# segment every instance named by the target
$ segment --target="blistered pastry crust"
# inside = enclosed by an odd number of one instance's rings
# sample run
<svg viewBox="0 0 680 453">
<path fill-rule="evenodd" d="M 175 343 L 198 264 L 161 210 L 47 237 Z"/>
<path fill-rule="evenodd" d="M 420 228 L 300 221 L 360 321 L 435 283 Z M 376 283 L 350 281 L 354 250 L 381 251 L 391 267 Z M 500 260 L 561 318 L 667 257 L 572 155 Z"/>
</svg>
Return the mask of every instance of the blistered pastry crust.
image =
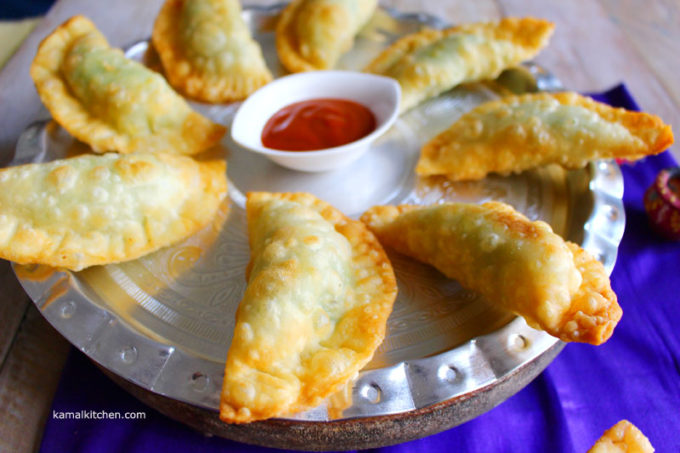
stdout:
<svg viewBox="0 0 680 453">
<path fill-rule="evenodd" d="M 627 420 L 621 420 L 611 428 L 604 432 L 601 438 L 589 449 L 587 453 L 653 453 L 655 450 L 647 437 L 635 426 Z"/>
<path fill-rule="evenodd" d="M 462 83 L 496 78 L 505 69 L 532 58 L 547 44 L 555 25 L 548 21 L 534 18 L 505 18 L 496 22 L 467 24 L 442 30 L 428 29 L 401 38 L 384 51 L 366 67 L 365 71 L 395 78 L 401 84 L 402 94 L 400 109 L 403 112 L 430 98 L 438 95 Z"/>
<path fill-rule="evenodd" d="M 161 76 L 149 70 L 140 64 L 126 59 L 120 50 L 109 47 L 105 39 L 90 20 L 82 16 L 75 16 L 60 26 L 41 43 L 30 71 L 40 97 L 56 121 L 78 139 L 89 144 L 95 152 L 117 151 L 123 153 L 140 152 L 161 152 L 177 154 L 195 154 L 215 144 L 225 132 L 225 128 L 210 121 L 192 110 L 185 101 L 170 88 Z M 85 94 L 91 94 L 91 100 Z"/>
<path fill-rule="evenodd" d="M 185 0 L 167 0 L 160 11 L 153 28 L 152 42 L 160 57 L 166 77 L 173 87 L 188 97 L 204 102 L 213 103 L 224 103 L 242 100 L 259 88 L 272 80 L 272 76 L 265 63 L 260 47 L 252 38 L 246 24 L 241 17 L 241 8 L 238 0 L 200 0 L 189 3 Z M 199 10 L 191 17 L 184 17 L 186 6 Z"/>
<path fill-rule="evenodd" d="M 377 0 L 293 0 L 280 15 L 276 30 L 276 49 L 281 62 L 290 72 L 299 72 L 332 69 L 342 54 L 352 47 L 355 36 L 370 18 L 377 7 Z"/>
<path fill-rule="evenodd" d="M 23 264 L 41 264 L 77 271 L 90 266 L 134 259 L 181 240 L 199 230 L 211 220 L 226 192 L 226 165 L 224 161 L 197 162 L 188 157 L 165 154 L 136 153 L 131 155 L 110 154 L 88 155 L 45 163 L 24 165 L 0 170 L 0 258 Z"/>
<path fill-rule="evenodd" d="M 252 254 L 248 272 L 248 287 L 238 310 L 234 335 L 228 355 L 220 407 L 220 419 L 232 423 L 240 423 L 280 416 L 315 407 L 349 381 L 369 361 L 385 335 L 386 323 L 397 292 L 395 276 L 384 251 L 372 233 L 360 222 L 349 219 L 332 206 L 306 193 L 249 193 L 247 203 L 248 225 Z"/>
<path fill-rule="evenodd" d="M 609 338 L 622 314 L 604 267 L 576 244 L 566 242 L 551 230 L 549 225 L 541 221 L 531 221 L 508 205 L 498 202 L 488 202 L 481 205 L 461 203 L 451 203 L 429 206 L 376 206 L 367 211 L 361 218 L 384 245 L 431 265 L 466 288 L 479 292 L 491 303 L 523 316 L 529 324 L 563 340 L 601 344 Z"/>
<path fill-rule="evenodd" d="M 639 159 L 645 156 L 660 153 L 673 143 L 672 129 L 655 115 L 612 107 L 572 92 L 559 93 L 542 93 L 511 96 L 482 104 L 464 115 L 451 126 L 423 146 L 416 171 L 420 175 L 446 174 L 451 180 L 469 180 L 480 179 L 493 172 L 504 174 L 518 172 L 554 162 L 568 168 L 581 168 L 594 159 L 610 158 Z"/>
</svg>

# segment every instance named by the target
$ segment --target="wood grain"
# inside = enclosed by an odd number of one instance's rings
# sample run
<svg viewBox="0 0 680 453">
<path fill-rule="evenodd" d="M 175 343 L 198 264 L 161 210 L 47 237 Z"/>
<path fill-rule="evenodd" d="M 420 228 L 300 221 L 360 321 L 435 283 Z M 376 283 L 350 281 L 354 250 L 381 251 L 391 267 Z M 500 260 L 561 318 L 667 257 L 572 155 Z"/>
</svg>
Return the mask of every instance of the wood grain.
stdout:
<svg viewBox="0 0 680 453">
<path fill-rule="evenodd" d="M 680 3 L 676 0 L 497 0 L 450 0 L 443 2 L 420 0 L 381 0 L 381 4 L 403 11 L 424 12 L 437 16 L 451 23 L 460 23 L 496 19 L 501 17 L 530 15 L 550 19 L 556 23 L 556 31 L 551 43 L 537 58 L 538 62 L 556 74 L 568 88 L 580 91 L 599 91 L 624 81 L 644 110 L 659 115 L 680 134 L 680 85 L 676 81 L 680 68 Z M 6 262 L 0 261 L 0 371 L 0 413 L 7 414 L 0 419 L 0 451 L 22 452 L 35 450 L 68 347 L 67 342 L 51 328 L 27 299 Z M 28 74 L 28 68 L 40 41 L 66 18 L 78 13 L 90 16 L 114 46 L 122 46 L 149 36 L 153 21 L 163 0 L 118 0 L 114 9 L 105 0 L 60 0 L 40 23 L 0 74 L 0 166 L 11 160 L 17 138 L 27 125 L 48 115 L 39 100 Z M 280 2 L 269 0 L 244 1 L 248 5 L 270 5 Z M 676 160 L 680 160 L 680 145 L 672 149 Z"/>
<path fill-rule="evenodd" d="M 12 271 L 8 262 L 0 259 L 0 288 L 2 288 L 3 296 L 0 300 L 0 319 L 2 322 L 2 328 L 0 328 L 0 370 L 5 361 L 20 325 L 25 315 L 28 305 L 28 298 L 19 284 Z"/>
<path fill-rule="evenodd" d="M 49 413 L 52 398 L 58 382 L 70 344 L 52 328 L 33 305 L 30 305 L 23 321 L 13 341 L 11 351 L 0 370 L 0 407 L 3 415 L 0 424 L 0 452 L 25 452 L 34 451 L 38 445 L 42 428 Z"/>
</svg>

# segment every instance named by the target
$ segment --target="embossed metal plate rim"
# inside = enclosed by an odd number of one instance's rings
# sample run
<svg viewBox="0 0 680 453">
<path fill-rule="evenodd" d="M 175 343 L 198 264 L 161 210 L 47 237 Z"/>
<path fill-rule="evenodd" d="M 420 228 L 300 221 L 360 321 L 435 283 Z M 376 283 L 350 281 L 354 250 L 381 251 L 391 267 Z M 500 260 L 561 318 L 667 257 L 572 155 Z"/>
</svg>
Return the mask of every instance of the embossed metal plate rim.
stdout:
<svg viewBox="0 0 680 453">
<path fill-rule="evenodd" d="M 49 322 L 74 345 L 103 367 L 148 390 L 181 401 L 214 410 L 218 408 L 220 387 L 224 364 L 193 354 L 157 339 L 122 322 L 115 314 L 93 302 L 92 289 L 85 286 L 69 272 L 51 271 L 37 278 L 23 278 L 21 268 L 14 267 L 23 287 Z M 552 348 L 559 340 L 527 326 L 523 319 L 518 318 L 490 334 L 479 336 L 459 346 L 442 353 L 360 373 L 352 389 L 352 405 L 341 414 L 343 419 L 383 416 L 404 413 L 442 403 L 492 385 Z M 622 178 L 618 166 L 612 160 L 591 164 L 589 188 L 593 203 L 592 211 L 584 226 L 583 246 L 601 260 L 610 272 L 613 267 L 625 222 L 622 200 Z M 43 123 L 28 128 L 18 142 L 15 163 L 21 163 L 41 159 L 46 146 Z M 559 88 L 559 81 L 537 66 L 529 65 L 529 70 L 535 77 L 539 88 L 549 90 Z M 389 14 L 398 20 L 414 20 L 433 27 L 445 26 L 444 21 L 422 14 L 402 14 L 390 9 Z M 310 422 L 323 422 L 329 420 L 328 407 L 321 407 L 296 415 L 292 419 Z M 244 18 L 275 14 L 282 6 L 246 9 Z"/>
</svg>

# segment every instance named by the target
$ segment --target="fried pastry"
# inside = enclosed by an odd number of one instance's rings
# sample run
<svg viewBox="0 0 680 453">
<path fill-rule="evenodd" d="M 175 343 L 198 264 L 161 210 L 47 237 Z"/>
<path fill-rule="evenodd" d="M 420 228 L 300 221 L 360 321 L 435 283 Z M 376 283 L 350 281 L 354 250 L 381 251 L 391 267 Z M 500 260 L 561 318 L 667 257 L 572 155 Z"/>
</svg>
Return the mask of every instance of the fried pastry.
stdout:
<svg viewBox="0 0 680 453">
<path fill-rule="evenodd" d="M 377 6 L 377 0 L 293 0 L 281 14 L 276 31 L 276 45 L 279 58 L 284 67 L 292 72 L 332 69 L 342 54 L 352 47 L 355 36 L 373 14 Z"/>
<path fill-rule="evenodd" d="M 211 220 L 226 192 L 226 168 L 223 160 L 199 162 L 184 156 L 156 153 L 138 153 L 127 155 L 110 153 L 102 155 L 88 155 L 45 163 L 24 165 L 0 170 L 0 258 L 23 264 L 42 264 L 77 271 L 89 266 L 131 260 L 181 240 L 197 231 Z"/>
<path fill-rule="evenodd" d="M 621 420 L 611 428 L 604 432 L 602 437 L 589 449 L 587 453 L 653 453 L 655 450 L 646 436 L 636 427 L 627 420 Z"/>
<path fill-rule="evenodd" d="M 660 153 L 673 143 L 672 129 L 656 116 L 612 107 L 575 93 L 540 93 L 511 96 L 482 104 L 465 114 L 451 126 L 423 146 L 415 172 L 421 175 L 446 174 L 451 180 L 469 180 L 480 179 L 492 172 L 504 174 L 518 172 L 551 163 L 556 163 L 568 168 L 579 168 L 596 159 L 610 158 L 639 159 L 647 155 Z"/>
<path fill-rule="evenodd" d="M 500 202 L 489 202 L 481 205 L 462 203 L 450 203 L 428 206 L 376 206 L 367 211 L 361 218 L 377 236 L 382 244 L 435 267 L 448 277 L 457 280 L 462 286 L 480 293 L 492 304 L 523 316 L 529 324 L 563 340 L 600 344 L 608 339 L 622 314 L 604 266 L 577 245 L 566 241 L 552 231 L 547 222 L 531 221 L 508 205 Z"/>
<path fill-rule="evenodd" d="M 166 77 L 172 86 L 180 92 L 196 100 L 211 103 L 223 103 L 242 100 L 261 86 L 271 81 L 272 77 L 265 63 L 259 44 L 252 39 L 249 29 L 241 16 L 241 7 L 238 0 L 167 0 L 161 9 L 153 28 L 152 42 L 160 57 Z"/>
<path fill-rule="evenodd" d="M 223 421 L 241 423 L 289 414 L 316 406 L 350 380 L 369 361 L 385 335 L 386 323 L 397 292 L 395 276 L 387 257 L 377 240 L 361 222 L 350 220 L 330 205 L 308 194 L 296 193 L 249 193 L 246 203 L 251 259 L 247 272 L 248 284 L 237 312 L 234 334 L 227 358 L 219 414 Z"/>
<path fill-rule="evenodd" d="M 82 16 L 75 16 L 60 26 L 41 43 L 30 72 L 42 101 L 57 122 L 78 139 L 89 144 L 95 152 L 114 151 L 128 153 L 139 151 L 193 154 L 213 146 L 224 134 L 226 128 L 210 121 L 192 110 L 186 102 L 170 88 L 162 76 L 125 57 L 121 50 L 109 47 L 107 41 L 90 20 Z"/>
<path fill-rule="evenodd" d="M 553 31 L 554 24 L 545 20 L 533 18 L 505 18 L 496 22 L 466 24 L 442 30 L 427 29 L 401 38 L 384 51 L 366 67 L 365 71 L 394 78 L 400 83 L 402 91 L 401 113 L 460 84 L 499 77 L 502 71 L 534 57 L 547 43 Z"/>
</svg>

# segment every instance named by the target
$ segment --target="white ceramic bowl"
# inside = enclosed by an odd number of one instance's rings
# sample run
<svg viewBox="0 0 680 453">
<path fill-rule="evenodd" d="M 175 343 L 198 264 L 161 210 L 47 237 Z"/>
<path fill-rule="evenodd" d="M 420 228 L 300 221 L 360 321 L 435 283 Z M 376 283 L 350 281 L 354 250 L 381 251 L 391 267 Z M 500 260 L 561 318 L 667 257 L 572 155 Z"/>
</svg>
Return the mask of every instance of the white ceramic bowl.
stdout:
<svg viewBox="0 0 680 453">
<path fill-rule="evenodd" d="M 331 170 L 348 164 L 358 158 L 369 149 L 371 143 L 387 130 L 397 118 L 401 92 L 399 84 L 394 80 L 388 77 L 349 71 L 314 71 L 290 75 L 277 79 L 261 88 L 247 98 L 240 107 L 234 118 L 231 129 L 231 136 L 237 144 L 254 152 L 263 154 L 273 161 L 285 167 L 301 171 L 314 172 Z M 269 118 L 282 108 L 293 103 L 316 98 L 333 98 L 350 100 L 362 104 L 371 110 L 376 120 L 376 127 L 374 131 L 361 139 L 344 145 L 316 151 L 287 151 L 271 149 L 263 146 L 261 138 L 262 131 Z"/>
</svg>

